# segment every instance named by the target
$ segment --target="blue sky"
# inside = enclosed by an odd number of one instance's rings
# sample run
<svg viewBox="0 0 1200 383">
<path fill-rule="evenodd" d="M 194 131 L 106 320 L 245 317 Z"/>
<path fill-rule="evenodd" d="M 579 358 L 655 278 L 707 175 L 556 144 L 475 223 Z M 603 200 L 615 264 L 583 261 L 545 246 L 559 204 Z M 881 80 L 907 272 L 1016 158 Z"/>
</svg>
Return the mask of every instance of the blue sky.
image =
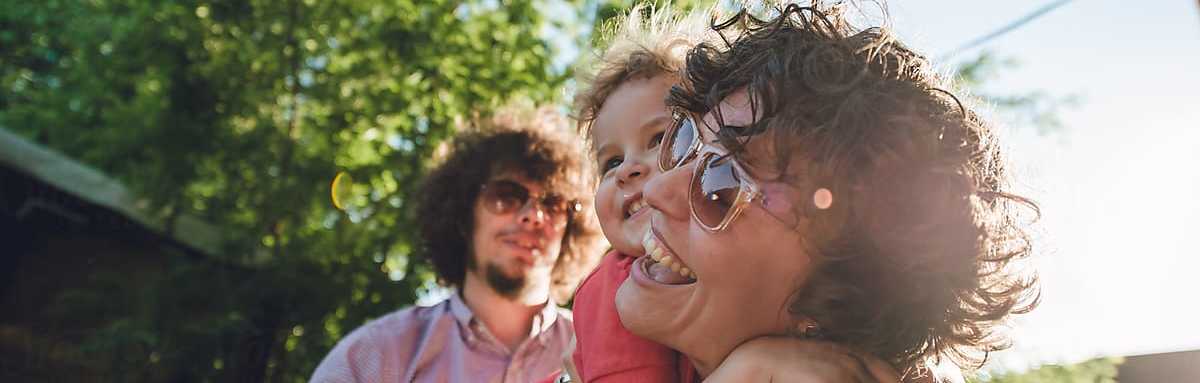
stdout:
<svg viewBox="0 0 1200 383">
<path fill-rule="evenodd" d="M 1043 277 L 1044 299 L 1040 309 L 1020 320 L 1016 349 L 997 356 L 994 368 L 1018 368 L 1027 363 L 1069 361 L 1100 355 L 1126 355 L 1200 348 L 1200 274 L 1200 248 L 1191 240 L 1200 234 L 1200 8 L 1196 1 L 1149 1 L 1076 0 L 980 48 L 1021 61 L 1018 68 L 1004 72 L 988 85 L 992 93 L 1019 93 L 1038 90 L 1060 95 L 1079 94 L 1083 103 L 1062 113 L 1065 130 L 1043 137 L 1021 126 L 1006 126 L 1005 133 L 1020 179 L 1019 186 L 1038 200 L 1043 209 L 1036 266 Z M 1051 2 L 1012 0 L 1005 2 L 908 0 L 889 3 L 897 33 L 934 58 Z M 956 56 L 965 59 L 979 52 L 979 48 Z"/>
</svg>

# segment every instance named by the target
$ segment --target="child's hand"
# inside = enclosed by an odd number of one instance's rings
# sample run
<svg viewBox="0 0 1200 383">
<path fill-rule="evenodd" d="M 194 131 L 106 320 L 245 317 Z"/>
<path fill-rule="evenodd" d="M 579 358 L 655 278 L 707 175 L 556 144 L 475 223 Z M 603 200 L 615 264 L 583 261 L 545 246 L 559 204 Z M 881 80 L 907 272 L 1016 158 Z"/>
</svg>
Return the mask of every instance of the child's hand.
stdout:
<svg viewBox="0 0 1200 383">
<path fill-rule="evenodd" d="M 877 358 L 861 354 L 834 343 L 779 336 L 767 336 L 750 340 L 737 347 L 704 382 L 709 383 L 736 382 L 794 382 L 801 383 L 846 382 L 866 382 L 899 383 L 899 376 L 890 365 Z"/>
</svg>

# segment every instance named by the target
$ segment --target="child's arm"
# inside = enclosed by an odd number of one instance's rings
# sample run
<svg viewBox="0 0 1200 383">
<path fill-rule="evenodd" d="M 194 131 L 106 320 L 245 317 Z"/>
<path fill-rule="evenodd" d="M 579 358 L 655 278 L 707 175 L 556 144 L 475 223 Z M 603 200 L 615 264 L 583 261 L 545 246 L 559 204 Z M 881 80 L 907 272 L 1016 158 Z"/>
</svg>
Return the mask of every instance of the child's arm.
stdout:
<svg viewBox="0 0 1200 383">
<path fill-rule="evenodd" d="M 736 382 L 866 382 L 899 383 L 899 376 L 890 365 L 874 357 L 862 355 L 847 348 L 830 342 L 807 340 L 793 337 L 767 336 L 751 340 L 737 347 L 704 382 L 709 383 Z"/>
</svg>

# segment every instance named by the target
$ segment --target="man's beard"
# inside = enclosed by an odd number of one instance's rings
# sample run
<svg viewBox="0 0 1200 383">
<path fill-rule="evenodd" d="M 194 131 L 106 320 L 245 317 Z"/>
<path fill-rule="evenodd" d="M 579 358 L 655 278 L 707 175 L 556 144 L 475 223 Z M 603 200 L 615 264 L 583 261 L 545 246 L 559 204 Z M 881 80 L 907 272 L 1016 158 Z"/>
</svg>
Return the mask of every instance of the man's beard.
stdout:
<svg viewBox="0 0 1200 383">
<path fill-rule="evenodd" d="M 516 277 L 508 276 L 497 263 L 488 262 L 484 267 L 484 277 L 488 284 L 497 294 L 510 299 L 514 299 L 520 296 L 528 286 L 528 278 L 524 274 Z"/>
</svg>

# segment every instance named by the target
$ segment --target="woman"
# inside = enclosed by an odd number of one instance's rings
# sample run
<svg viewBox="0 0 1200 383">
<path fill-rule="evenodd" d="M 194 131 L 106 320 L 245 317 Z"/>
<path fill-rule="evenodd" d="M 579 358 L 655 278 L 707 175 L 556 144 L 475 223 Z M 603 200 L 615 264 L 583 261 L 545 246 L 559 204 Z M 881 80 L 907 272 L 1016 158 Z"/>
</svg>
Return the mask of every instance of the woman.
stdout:
<svg viewBox="0 0 1200 383">
<path fill-rule="evenodd" d="M 1021 214 L 1038 212 L 1032 202 L 1008 191 L 1003 155 L 989 125 L 946 90 L 927 62 L 881 29 L 855 30 L 836 9 L 792 5 L 777 10 L 780 15 L 763 21 L 744 11 L 715 27 L 729 45 L 701 44 L 689 52 L 683 84 L 673 89 L 669 102 L 675 116 L 661 146 L 659 165 L 663 173 L 647 181 L 643 197 L 650 210 L 650 228 L 643 243 L 646 255 L 634 261 L 631 276 L 620 286 L 615 301 L 622 322 L 632 333 L 681 351 L 703 377 L 718 378 L 736 368 L 716 368 L 724 362 L 749 360 L 732 351 L 750 340 L 773 335 L 824 339 L 882 358 L 913 381 L 929 375 L 928 367 L 944 357 L 963 368 L 976 367 L 986 353 L 1008 345 L 993 329 L 1014 313 L 1025 312 L 1036 305 L 1036 278 L 1015 273 L 1012 263 L 1031 253 Z"/>
</svg>

